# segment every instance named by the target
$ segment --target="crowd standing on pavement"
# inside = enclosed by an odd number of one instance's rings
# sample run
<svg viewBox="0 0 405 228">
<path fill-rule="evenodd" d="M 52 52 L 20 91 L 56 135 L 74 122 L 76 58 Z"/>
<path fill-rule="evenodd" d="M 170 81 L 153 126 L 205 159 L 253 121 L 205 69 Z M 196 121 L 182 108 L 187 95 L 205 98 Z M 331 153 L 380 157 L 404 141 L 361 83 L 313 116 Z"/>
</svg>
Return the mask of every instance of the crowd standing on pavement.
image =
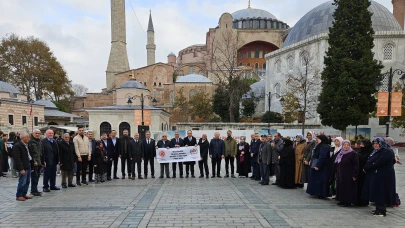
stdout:
<svg viewBox="0 0 405 228">
<path fill-rule="evenodd" d="M 157 142 L 151 138 L 151 133 L 146 131 L 145 138 L 141 139 L 138 133 L 131 137 L 126 129 L 118 139 L 116 130 L 102 133 L 100 140 L 95 140 L 92 130 L 85 131 L 83 127 L 79 127 L 77 132 L 66 133 L 61 137 L 55 137 L 53 130 L 48 129 L 41 140 L 41 130 L 34 130 L 32 134 L 10 132 L 7 136 L 0 131 L 0 177 L 4 177 L 10 169 L 12 178 L 18 178 L 16 200 L 25 201 L 34 197 L 40 197 L 43 193 L 38 190 L 39 178 L 43 176 L 43 192 L 59 191 L 55 177 L 61 173 L 61 188 L 70 188 L 91 183 L 99 184 L 118 178 L 118 161 L 121 160 L 121 179 L 147 179 L 150 171 L 150 177 L 155 178 L 154 164 L 156 157 L 156 149 L 195 146 L 200 146 L 199 178 L 209 178 L 208 157 L 212 161 L 211 178 L 222 178 L 220 171 L 222 159 L 225 161 L 225 178 L 245 177 L 257 181 L 262 185 L 276 185 L 282 188 L 303 188 L 307 183 L 306 194 L 321 199 L 332 197 L 338 201 L 338 205 L 343 207 L 358 206 L 368 206 L 371 201 L 377 208 L 371 212 L 375 216 L 382 217 L 386 216 L 386 208 L 399 206 L 400 202 L 396 189 L 394 164 L 399 163 L 399 157 L 391 147 L 394 143 L 392 138 L 375 138 L 372 142 L 362 139 L 359 151 L 353 150 L 351 142 L 338 136 L 333 140 L 321 133 L 308 132 L 306 137 L 299 134 L 294 137 L 284 137 L 279 133 L 265 135 L 251 134 L 250 144 L 244 136 L 237 142 L 232 136 L 232 130 L 227 131 L 227 136 L 223 141 L 218 131 L 210 141 L 205 133 L 198 141 L 193 135 L 191 130 L 187 131 L 187 137 L 181 138 L 179 132 L 175 132 L 175 137 L 169 141 L 165 133 Z M 195 178 L 195 162 L 176 162 L 171 164 L 173 172 L 171 177 L 169 171 L 169 163 L 160 163 L 160 178 L 176 178 L 178 169 L 179 178 Z M 141 168 L 142 162 L 144 172 L 142 177 Z M 75 175 L 76 182 L 72 183 Z"/>
</svg>

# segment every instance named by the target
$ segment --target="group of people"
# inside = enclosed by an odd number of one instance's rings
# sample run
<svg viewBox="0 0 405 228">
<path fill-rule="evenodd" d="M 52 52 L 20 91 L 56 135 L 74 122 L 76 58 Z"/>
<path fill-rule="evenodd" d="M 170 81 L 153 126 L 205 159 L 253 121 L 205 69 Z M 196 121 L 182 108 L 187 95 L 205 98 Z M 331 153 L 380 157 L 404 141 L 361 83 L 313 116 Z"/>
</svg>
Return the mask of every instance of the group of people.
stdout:
<svg viewBox="0 0 405 228">
<path fill-rule="evenodd" d="M 353 205 L 366 206 L 371 202 L 376 203 L 376 210 L 372 212 L 375 216 L 386 216 L 386 206 L 398 205 L 398 196 L 396 192 L 394 164 L 399 161 L 390 146 L 394 141 L 390 138 L 377 138 L 372 141 L 364 140 L 360 142 L 360 149 L 357 153 L 352 149 L 350 141 L 337 136 L 330 144 L 331 139 L 322 134 L 315 135 L 314 132 L 308 132 L 305 139 L 303 135 L 297 135 L 294 140 L 289 137 L 282 137 L 280 133 L 264 135 L 252 134 L 250 144 L 243 136 L 238 143 L 232 135 L 232 131 L 228 130 L 226 138 L 221 139 L 219 132 L 215 133 L 213 139 L 208 140 L 205 133 L 198 141 L 193 135 L 191 130 L 187 132 L 187 137 L 181 138 L 179 132 L 175 132 L 173 140 L 167 139 L 167 134 L 163 134 L 161 139 L 156 142 L 147 131 L 144 139 L 137 133 L 131 138 L 126 129 L 118 139 L 116 131 L 102 133 L 100 140 L 95 140 L 92 131 L 86 131 L 80 126 L 76 135 L 67 133 L 60 140 L 55 139 L 53 130 L 47 129 L 45 139 L 40 138 L 41 132 L 35 129 L 31 135 L 23 133 L 17 138 L 8 139 L 7 142 L 0 141 L 0 171 L 7 155 L 12 157 L 13 167 L 19 175 L 16 199 L 20 201 L 43 195 L 38 190 L 39 176 L 43 172 L 43 193 L 61 189 L 56 186 L 57 165 L 62 173 L 61 188 L 74 187 L 90 182 L 101 183 L 118 178 L 118 161 L 121 161 L 121 179 L 147 179 L 149 169 L 151 177 L 155 178 L 154 166 L 156 155 L 156 149 L 195 146 L 200 146 L 200 159 L 198 163 L 201 178 L 209 178 L 208 156 L 212 165 L 212 178 L 221 178 L 221 161 L 225 159 L 225 178 L 235 178 L 235 172 L 240 177 L 249 177 L 263 185 L 269 185 L 271 179 L 275 180 L 272 184 L 284 188 L 303 188 L 307 182 L 306 192 L 321 199 L 332 196 L 338 201 L 338 205 L 346 207 Z M 172 178 L 176 178 L 177 170 L 180 178 L 195 178 L 194 161 L 172 163 Z M 160 178 L 169 177 L 169 163 L 160 163 Z M 143 160 L 144 176 L 140 173 Z M 31 183 L 31 195 L 28 195 L 28 188 Z M 72 184 L 74 175 L 76 176 L 76 184 Z"/>
</svg>

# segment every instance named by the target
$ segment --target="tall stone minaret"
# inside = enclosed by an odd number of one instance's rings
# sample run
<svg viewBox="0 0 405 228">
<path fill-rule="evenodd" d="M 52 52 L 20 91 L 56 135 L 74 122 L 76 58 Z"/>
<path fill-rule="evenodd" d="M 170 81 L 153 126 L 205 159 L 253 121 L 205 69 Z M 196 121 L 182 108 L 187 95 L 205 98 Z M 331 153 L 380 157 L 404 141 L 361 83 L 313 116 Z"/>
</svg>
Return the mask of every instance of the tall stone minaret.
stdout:
<svg viewBox="0 0 405 228">
<path fill-rule="evenodd" d="M 393 8 L 393 12 L 394 16 L 397 20 L 403 29 L 404 29 L 405 11 L 405 0 L 392 0 Z"/>
<path fill-rule="evenodd" d="M 147 65 L 150 65 L 155 64 L 155 52 L 156 48 L 154 36 L 154 30 L 153 23 L 152 19 L 151 12 L 150 13 L 148 26 L 147 35 L 147 43 L 146 47 L 147 51 Z"/>
<path fill-rule="evenodd" d="M 128 58 L 126 46 L 126 29 L 125 6 L 125 0 L 111 0 L 111 47 L 109 59 L 106 73 L 107 91 L 110 91 L 115 88 L 115 74 L 130 70 L 129 65 Z"/>
</svg>

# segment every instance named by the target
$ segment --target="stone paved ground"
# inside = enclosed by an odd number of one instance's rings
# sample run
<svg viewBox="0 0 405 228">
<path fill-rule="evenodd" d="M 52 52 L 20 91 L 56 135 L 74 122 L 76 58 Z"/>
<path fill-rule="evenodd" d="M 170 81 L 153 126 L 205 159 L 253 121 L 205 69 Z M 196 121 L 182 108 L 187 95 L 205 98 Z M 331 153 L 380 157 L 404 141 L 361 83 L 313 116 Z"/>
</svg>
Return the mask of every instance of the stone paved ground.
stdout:
<svg viewBox="0 0 405 228">
<path fill-rule="evenodd" d="M 312 227 L 405 227 L 405 204 L 396 209 L 390 208 L 386 218 L 377 218 L 370 215 L 371 207 L 361 208 L 357 207 L 345 208 L 337 207 L 335 200 L 320 200 L 308 197 L 302 189 L 287 190 L 272 186 L 262 186 L 247 178 L 223 179 L 204 179 L 195 178 L 173 179 L 119 180 L 115 180 L 99 185 L 91 184 L 87 186 L 52 191 L 42 197 L 22 202 L 15 201 L 15 193 L 17 180 L 13 178 L 1 178 L 0 183 L 0 227 L 135 227 Z M 396 166 L 397 190 L 405 200 L 405 166 Z M 156 173 L 159 173 L 159 165 L 156 165 Z M 401 151 L 402 155 L 405 159 L 405 151 Z M 60 183 L 59 175 L 56 183 Z M 222 175 L 225 171 L 223 166 Z"/>
</svg>

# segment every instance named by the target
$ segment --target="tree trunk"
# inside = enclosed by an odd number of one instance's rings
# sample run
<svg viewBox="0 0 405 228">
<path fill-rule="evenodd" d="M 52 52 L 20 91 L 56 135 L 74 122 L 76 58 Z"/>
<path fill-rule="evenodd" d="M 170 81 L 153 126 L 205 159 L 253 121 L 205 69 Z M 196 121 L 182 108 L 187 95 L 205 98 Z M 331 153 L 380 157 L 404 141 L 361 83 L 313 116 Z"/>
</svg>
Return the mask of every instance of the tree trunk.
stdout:
<svg viewBox="0 0 405 228">
<path fill-rule="evenodd" d="M 341 133 L 341 137 L 345 139 L 346 137 L 346 128 L 340 132 L 343 132 Z"/>
</svg>

